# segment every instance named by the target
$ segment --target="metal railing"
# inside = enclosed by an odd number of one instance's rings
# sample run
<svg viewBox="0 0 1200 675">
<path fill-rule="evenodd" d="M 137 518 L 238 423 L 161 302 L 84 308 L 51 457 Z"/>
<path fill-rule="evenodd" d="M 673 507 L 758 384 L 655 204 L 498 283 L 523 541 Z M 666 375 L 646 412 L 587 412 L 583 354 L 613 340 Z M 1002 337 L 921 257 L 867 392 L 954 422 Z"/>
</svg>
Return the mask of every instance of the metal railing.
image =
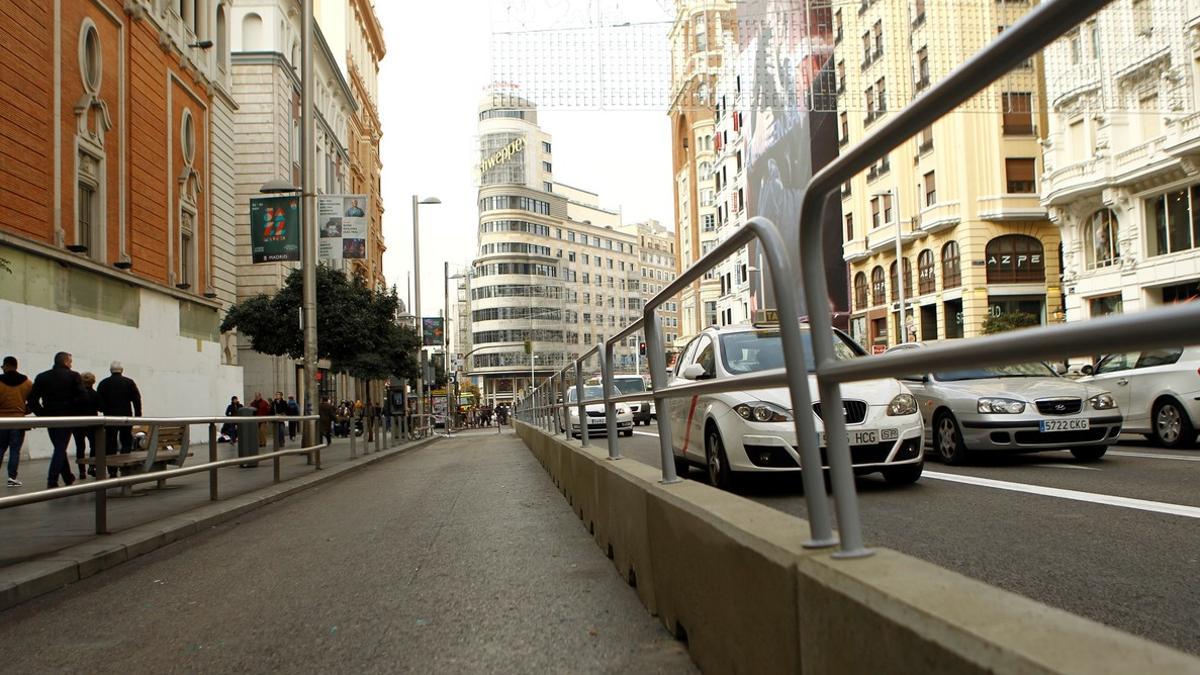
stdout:
<svg viewBox="0 0 1200 675">
<path fill-rule="evenodd" d="M 587 404 L 604 403 L 610 460 L 620 459 L 614 405 L 645 400 L 646 394 L 612 395 L 613 347 L 622 339 L 645 328 L 653 392 L 659 420 L 669 419 L 669 399 L 722 392 L 788 386 L 793 411 L 811 410 L 804 351 L 800 336 L 797 295 L 784 243 L 773 223 L 755 217 L 645 304 L 643 317 L 606 341 L 603 352 L 594 347 L 516 404 L 515 417 L 556 434 L 559 419 L 568 438 L 572 432 L 565 393 L 569 374 L 574 377 L 582 443 L 588 445 Z M 842 383 L 931 371 L 1073 357 L 1078 355 L 1200 343 L 1200 303 L 1148 310 L 1137 314 L 1093 319 L 1084 322 L 1028 329 L 878 356 L 839 361 L 834 356 L 834 335 L 823 262 L 823 211 L 842 185 L 949 112 L 977 94 L 1111 2 L 1107 0 L 1049 0 L 1037 6 L 971 58 L 877 127 L 873 133 L 818 172 L 803 190 L 798 248 L 819 397 L 824 410 L 842 409 Z M 710 381 L 667 386 L 661 331 L 654 310 L 756 236 L 764 252 L 778 304 L 785 368 Z M 864 545 L 850 450 L 844 419 L 833 414 L 824 421 L 828 461 L 840 539 L 839 558 L 860 557 L 871 553 Z M 814 415 L 793 414 L 799 453 L 787 448 L 801 467 L 810 531 L 807 547 L 837 545 L 824 485 Z M 594 355 L 599 357 L 604 398 L 583 400 L 583 362 Z M 659 426 L 663 483 L 677 483 L 669 424 Z"/>
</svg>

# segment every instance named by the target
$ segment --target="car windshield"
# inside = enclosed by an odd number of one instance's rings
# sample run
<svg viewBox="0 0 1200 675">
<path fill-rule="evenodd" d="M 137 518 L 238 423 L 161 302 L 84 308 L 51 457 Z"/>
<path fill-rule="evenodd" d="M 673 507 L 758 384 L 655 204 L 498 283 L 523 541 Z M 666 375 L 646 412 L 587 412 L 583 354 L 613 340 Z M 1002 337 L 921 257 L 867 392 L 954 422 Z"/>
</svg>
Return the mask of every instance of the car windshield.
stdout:
<svg viewBox="0 0 1200 675">
<path fill-rule="evenodd" d="M 646 391 L 645 381 L 640 378 L 623 378 L 615 380 L 614 384 L 617 390 L 624 394 L 628 394 L 641 393 Z"/>
<path fill-rule="evenodd" d="M 725 369 L 732 374 L 741 374 L 785 367 L 779 329 L 768 329 L 721 334 L 720 338 L 722 359 Z M 834 352 L 837 360 L 845 360 L 859 357 L 866 353 L 842 333 L 835 331 Z M 806 329 L 801 332 L 806 371 L 811 372 L 815 370 L 810 331 Z"/>
<path fill-rule="evenodd" d="M 602 387 L 599 385 L 584 385 L 584 401 L 592 401 L 602 398 Z M 574 386 L 568 388 L 568 402 L 575 402 L 578 400 L 576 395 L 577 390 Z M 613 395 L 619 395 L 619 393 L 614 387 Z"/>
<path fill-rule="evenodd" d="M 1050 367 L 1042 362 L 1016 364 L 934 373 L 934 378 L 940 381 L 958 381 L 978 379 L 1028 377 L 1057 377 L 1057 375 Z"/>
</svg>

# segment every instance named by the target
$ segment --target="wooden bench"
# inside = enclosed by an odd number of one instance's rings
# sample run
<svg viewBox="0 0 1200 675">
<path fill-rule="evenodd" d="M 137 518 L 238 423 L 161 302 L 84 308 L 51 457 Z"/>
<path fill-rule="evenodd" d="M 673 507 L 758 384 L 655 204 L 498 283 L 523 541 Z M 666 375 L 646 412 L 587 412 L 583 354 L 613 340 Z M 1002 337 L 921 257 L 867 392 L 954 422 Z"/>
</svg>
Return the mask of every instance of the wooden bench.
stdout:
<svg viewBox="0 0 1200 675">
<path fill-rule="evenodd" d="M 136 425 L 131 429 L 137 443 L 137 433 L 145 433 L 144 442 L 145 450 L 138 450 L 128 453 L 113 454 L 111 447 L 106 450 L 106 466 L 110 468 L 122 468 L 124 473 L 146 473 L 156 470 L 163 470 L 168 462 L 181 466 L 191 454 L 190 449 L 189 429 L 186 425 L 172 426 L 163 425 L 153 426 Z M 132 494 L 131 486 L 122 486 L 122 495 L 127 496 Z M 93 457 L 86 457 L 81 462 L 94 465 L 98 461 Z M 158 488 L 165 488 L 166 479 L 160 479 L 157 483 Z M 96 433 L 104 433 L 104 428 L 99 428 Z"/>
</svg>

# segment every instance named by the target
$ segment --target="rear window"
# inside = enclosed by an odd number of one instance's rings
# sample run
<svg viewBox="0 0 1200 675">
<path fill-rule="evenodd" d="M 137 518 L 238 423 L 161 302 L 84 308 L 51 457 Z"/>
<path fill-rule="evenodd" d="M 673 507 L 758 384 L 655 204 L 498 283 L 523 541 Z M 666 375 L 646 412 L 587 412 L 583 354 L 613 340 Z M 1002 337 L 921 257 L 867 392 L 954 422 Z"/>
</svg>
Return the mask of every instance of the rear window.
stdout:
<svg viewBox="0 0 1200 675">
<path fill-rule="evenodd" d="M 645 382 L 640 378 L 622 378 L 614 380 L 614 385 L 621 394 L 632 394 L 646 392 Z"/>
<path fill-rule="evenodd" d="M 725 369 L 732 374 L 742 374 L 784 367 L 783 349 L 778 329 L 769 329 L 720 334 L 721 355 Z M 840 331 L 834 331 L 834 354 L 836 359 L 841 360 L 856 358 L 864 355 L 862 349 Z M 810 330 L 804 329 L 801 333 L 806 368 L 810 373 L 815 369 Z"/>
</svg>

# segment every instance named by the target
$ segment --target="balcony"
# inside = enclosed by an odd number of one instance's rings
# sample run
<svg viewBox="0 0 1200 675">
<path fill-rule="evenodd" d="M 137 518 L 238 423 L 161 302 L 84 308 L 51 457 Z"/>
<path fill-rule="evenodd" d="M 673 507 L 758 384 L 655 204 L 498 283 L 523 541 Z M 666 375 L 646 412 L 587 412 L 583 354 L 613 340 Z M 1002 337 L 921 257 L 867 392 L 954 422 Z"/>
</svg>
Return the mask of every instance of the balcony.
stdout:
<svg viewBox="0 0 1200 675">
<path fill-rule="evenodd" d="M 1007 194 L 981 197 L 978 201 L 979 211 L 979 217 L 983 220 L 995 222 L 1033 220 L 1046 220 L 1048 216 L 1045 208 L 1041 205 L 1039 195 L 1035 193 L 1027 194 Z"/>
<path fill-rule="evenodd" d="M 958 201 L 952 202 L 935 203 L 922 209 L 920 213 L 920 230 L 928 234 L 939 232 L 953 227 L 961 222 L 961 206 Z"/>
</svg>

